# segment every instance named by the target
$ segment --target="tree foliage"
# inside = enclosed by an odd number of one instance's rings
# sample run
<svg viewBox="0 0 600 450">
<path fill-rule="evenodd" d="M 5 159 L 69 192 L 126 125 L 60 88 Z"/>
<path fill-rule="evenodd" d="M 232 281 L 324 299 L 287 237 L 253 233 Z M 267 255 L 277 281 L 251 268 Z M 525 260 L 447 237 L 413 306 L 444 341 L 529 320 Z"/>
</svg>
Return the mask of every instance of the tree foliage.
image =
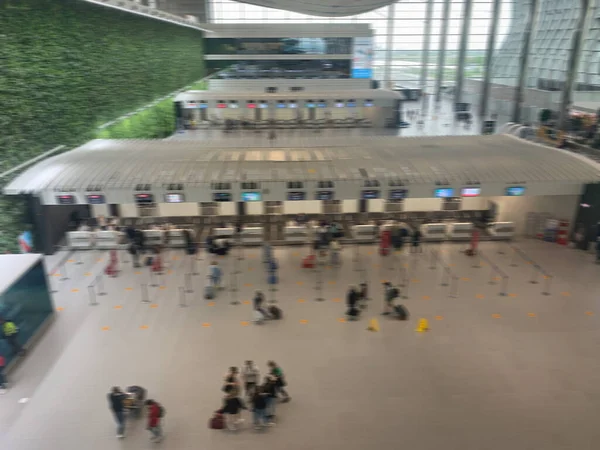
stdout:
<svg viewBox="0 0 600 450">
<path fill-rule="evenodd" d="M 60 144 L 69 146 L 78 145 L 94 137 L 98 126 L 204 77 L 203 40 L 199 31 L 76 0 L 9 0 L 0 3 L 0 156 L 0 171 L 4 171 Z M 1 221 L 0 250 L 15 250 L 16 236 L 24 227 L 13 200 L 1 199 L 0 206 Z M 153 134 L 162 135 L 166 129 L 166 105 L 158 104 L 156 113 L 146 113 L 143 117 L 143 124 L 157 127 Z M 137 134 L 142 125 L 135 125 Z"/>
</svg>

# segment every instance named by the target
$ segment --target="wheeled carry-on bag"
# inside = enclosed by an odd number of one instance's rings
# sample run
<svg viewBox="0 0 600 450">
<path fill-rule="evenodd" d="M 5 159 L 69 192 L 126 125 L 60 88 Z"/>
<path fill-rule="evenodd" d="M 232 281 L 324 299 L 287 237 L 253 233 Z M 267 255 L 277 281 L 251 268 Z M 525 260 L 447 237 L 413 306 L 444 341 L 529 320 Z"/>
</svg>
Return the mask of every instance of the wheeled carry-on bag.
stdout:
<svg viewBox="0 0 600 450">
<path fill-rule="evenodd" d="M 209 284 L 210 285 L 206 285 L 204 289 L 204 298 L 207 299 L 214 299 L 215 295 L 215 288 L 213 285 Z"/>
<path fill-rule="evenodd" d="M 394 311 L 396 315 L 399 320 L 408 320 L 409 316 L 408 310 L 402 305 L 397 305 L 395 306 L 394 307 Z"/>
<path fill-rule="evenodd" d="M 268 310 L 269 313 L 273 319 L 278 320 L 282 318 L 282 313 L 281 309 L 275 306 L 270 306 Z"/>
</svg>

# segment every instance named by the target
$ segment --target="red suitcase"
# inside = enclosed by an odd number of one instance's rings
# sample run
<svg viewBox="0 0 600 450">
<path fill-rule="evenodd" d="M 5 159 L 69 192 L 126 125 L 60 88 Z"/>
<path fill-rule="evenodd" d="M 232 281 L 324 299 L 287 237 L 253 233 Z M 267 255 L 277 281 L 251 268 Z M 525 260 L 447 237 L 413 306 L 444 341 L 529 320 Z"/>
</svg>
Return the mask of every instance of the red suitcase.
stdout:
<svg viewBox="0 0 600 450">
<path fill-rule="evenodd" d="M 305 268 L 314 268 L 315 264 L 316 257 L 314 254 L 310 254 L 303 259 L 302 263 L 302 267 Z"/>
</svg>

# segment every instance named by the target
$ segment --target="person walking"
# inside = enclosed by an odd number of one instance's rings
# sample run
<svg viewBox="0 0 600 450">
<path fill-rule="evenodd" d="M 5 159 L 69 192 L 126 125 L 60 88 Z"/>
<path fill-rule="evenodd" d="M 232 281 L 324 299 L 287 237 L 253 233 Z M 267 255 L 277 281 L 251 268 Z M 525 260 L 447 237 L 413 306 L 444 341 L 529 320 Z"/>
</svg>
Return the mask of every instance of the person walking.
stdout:
<svg viewBox="0 0 600 450">
<path fill-rule="evenodd" d="M 7 342 L 11 348 L 13 355 L 17 355 L 22 356 L 25 354 L 25 350 L 21 346 L 18 341 L 19 329 L 15 323 L 11 320 L 3 318 L 0 318 L 0 324 L 1 328 L 2 336 Z"/>
<path fill-rule="evenodd" d="M 156 443 L 161 442 L 163 438 L 162 427 L 161 425 L 163 413 L 163 408 L 155 400 L 149 399 L 144 402 L 144 403 L 148 410 L 148 416 L 147 429 L 152 433 L 151 441 Z"/>
<path fill-rule="evenodd" d="M 270 316 L 268 312 L 263 308 L 265 297 L 262 291 L 256 291 L 255 295 L 253 299 L 253 307 L 254 311 L 257 311 L 262 317 L 261 321 L 270 318 Z"/>
<path fill-rule="evenodd" d="M 267 413 L 267 398 L 268 394 L 263 391 L 261 387 L 257 387 L 253 392 L 251 398 L 254 425 L 256 430 L 259 430 L 264 427 L 268 426 Z"/>
<path fill-rule="evenodd" d="M 280 366 L 273 361 L 269 361 L 268 366 L 270 369 L 270 373 L 275 379 L 276 388 L 276 392 L 284 397 L 282 402 L 290 402 L 291 398 L 285 389 L 287 385 L 284 375 L 283 371 Z"/>
<path fill-rule="evenodd" d="M 275 418 L 276 408 L 277 394 L 276 377 L 269 375 L 264 378 L 264 384 L 260 387 L 261 391 L 265 394 L 266 406 L 266 419 L 269 426 L 275 425 Z"/>
<path fill-rule="evenodd" d="M 227 428 L 231 431 L 235 431 L 242 422 L 243 424 L 243 420 L 241 416 L 241 409 L 248 409 L 239 397 L 239 388 L 234 388 L 225 396 L 224 400 L 224 404 L 222 411 L 226 418 L 226 422 Z"/>
<path fill-rule="evenodd" d="M 420 247 L 422 236 L 422 234 L 419 227 L 417 226 L 416 226 L 414 231 L 413 231 L 411 239 L 412 243 L 411 250 L 412 253 L 422 253 L 422 248 Z"/>
<path fill-rule="evenodd" d="M 397 288 L 393 287 L 390 282 L 383 282 L 384 290 L 384 310 L 381 315 L 389 315 L 393 310 L 393 300 L 399 296 L 399 292 Z"/>
<path fill-rule="evenodd" d="M 215 289 L 219 287 L 221 283 L 222 273 L 221 269 L 216 261 L 213 261 L 209 267 L 209 272 L 208 274 L 209 280 L 211 284 Z"/>
<path fill-rule="evenodd" d="M 0 395 L 2 395 L 6 393 L 7 389 L 7 385 L 5 371 L 6 363 L 6 359 L 1 353 L 0 355 Z"/>
<path fill-rule="evenodd" d="M 234 390 L 239 390 L 240 386 L 239 379 L 239 371 L 237 367 L 232 366 L 226 374 L 224 380 L 223 392 L 228 393 L 232 392 Z"/>
<path fill-rule="evenodd" d="M 117 425 L 117 439 L 124 439 L 125 423 L 125 401 L 127 396 L 119 387 L 115 386 L 108 395 L 109 406 L 115 418 Z"/>
<path fill-rule="evenodd" d="M 259 369 L 254 365 L 253 361 L 249 360 L 246 361 L 242 371 L 242 376 L 244 383 L 245 391 L 246 395 L 250 398 L 252 397 L 259 381 L 260 377 Z"/>
<path fill-rule="evenodd" d="M 360 312 L 357 306 L 360 298 L 360 294 L 354 286 L 350 286 L 347 295 L 347 305 L 348 309 L 347 311 L 347 315 L 349 319 L 354 321 L 359 319 Z"/>
</svg>

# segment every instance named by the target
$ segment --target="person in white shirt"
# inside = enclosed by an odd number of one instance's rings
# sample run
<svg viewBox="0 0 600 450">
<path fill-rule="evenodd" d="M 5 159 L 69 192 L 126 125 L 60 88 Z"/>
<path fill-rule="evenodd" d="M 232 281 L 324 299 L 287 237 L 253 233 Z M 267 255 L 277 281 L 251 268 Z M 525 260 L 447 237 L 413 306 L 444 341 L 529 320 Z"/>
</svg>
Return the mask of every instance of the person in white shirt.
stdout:
<svg viewBox="0 0 600 450">
<path fill-rule="evenodd" d="M 248 397 L 252 396 L 260 379 L 260 373 L 258 368 L 254 364 L 252 360 L 247 360 L 242 370 L 242 378 L 244 382 L 245 392 Z"/>
</svg>

